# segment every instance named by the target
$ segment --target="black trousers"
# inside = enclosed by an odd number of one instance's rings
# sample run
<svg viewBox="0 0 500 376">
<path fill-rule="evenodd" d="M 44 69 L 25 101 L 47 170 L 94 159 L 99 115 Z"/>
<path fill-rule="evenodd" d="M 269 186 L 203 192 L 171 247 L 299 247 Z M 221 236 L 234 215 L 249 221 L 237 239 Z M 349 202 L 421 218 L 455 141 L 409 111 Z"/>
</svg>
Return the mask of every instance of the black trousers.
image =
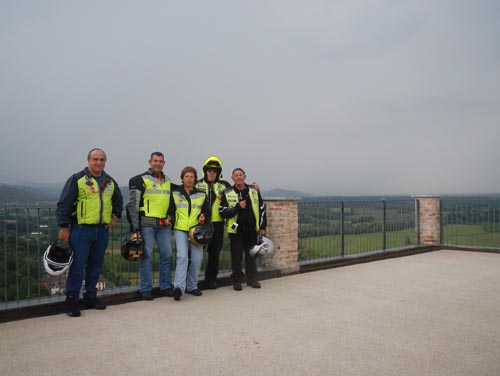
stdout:
<svg viewBox="0 0 500 376">
<path fill-rule="evenodd" d="M 232 272 L 231 277 L 234 283 L 241 283 L 244 276 L 246 274 L 247 281 L 255 281 L 257 276 L 256 259 L 250 256 L 249 252 L 256 243 L 257 235 L 255 231 L 243 232 L 238 231 L 238 234 L 229 234 L 231 254 L 231 262 Z M 243 253 L 245 256 L 245 274 L 242 272 L 242 265 Z"/>
<path fill-rule="evenodd" d="M 224 231 L 225 229 L 224 222 L 212 222 L 214 232 L 213 237 L 211 241 L 207 247 L 207 255 L 208 255 L 206 268 L 205 273 L 205 281 L 215 281 L 217 277 L 219 270 L 219 258 L 221 250 L 223 245 Z"/>
</svg>

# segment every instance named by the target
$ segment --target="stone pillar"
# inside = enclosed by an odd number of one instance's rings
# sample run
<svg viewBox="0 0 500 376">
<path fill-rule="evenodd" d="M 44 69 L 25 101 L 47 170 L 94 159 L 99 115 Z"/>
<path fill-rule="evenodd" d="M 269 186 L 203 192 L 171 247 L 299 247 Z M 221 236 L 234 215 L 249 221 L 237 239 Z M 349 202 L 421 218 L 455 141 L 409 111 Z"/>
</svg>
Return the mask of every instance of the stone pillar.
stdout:
<svg viewBox="0 0 500 376">
<path fill-rule="evenodd" d="M 267 235 L 274 243 L 276 247 L 275 254 L 272 259 L 266 261 L 264 265 L 279 268 L 283 274 L 296 272 L 299 270 L 298 255 L 298 199 L 274 198 L 272 199 L 264 199 L 266 205 L 267 221 Z"/>
<path fill-rule="evenodd" d="M 436 196 L 415 196 L 416 214 L 416 219 L 415 223 L 416 227 L 417 244 L 424 244 L 433 245 L 440 244 L 441 221 L 440 202 L 440 197 Z"/>
</svg>

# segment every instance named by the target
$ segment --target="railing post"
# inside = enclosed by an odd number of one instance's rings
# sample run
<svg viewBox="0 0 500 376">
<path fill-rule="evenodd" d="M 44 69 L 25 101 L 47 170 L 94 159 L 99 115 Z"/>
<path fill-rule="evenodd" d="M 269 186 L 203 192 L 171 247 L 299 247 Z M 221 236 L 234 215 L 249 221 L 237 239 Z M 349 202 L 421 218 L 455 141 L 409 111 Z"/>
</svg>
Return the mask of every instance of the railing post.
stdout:
<svg viewBox="0 0 500 376">
<path fill-rule="evenodd" d="M 283 274 L 296 272 L 299 270 L 298 253 L 298 199 L 278 198 L 264 199 L 266 205 L 267 221 L 267 235 L 274 243 L 276 248 L 275 253 L 272 259 L 266 262 L 266 265 L 279 268 Z"/>
<path fill-rule="evenodd" d="M 416 244 L 419 245 L 420 245 L 420 203 L 416 198 L 415 201 L 415 230 Z"/>
<path fill-rule="evenodd" d="M 344 207 L 344 203 L 342 200 L 340 203 L 341 207 L 340 208 L 340 223 L 341 251 L 341 256 L 344 256 L 345 254 L 345 237 L 344 224 L 345 216 Z"/>
<path fill-rule="evenodd" d="M 19 281 L 19 248 L 20 250 L 19 243 L 19 236 L 18 238 L 19 230 L 19 213 L 17 208 L 15 211 L 15 232 L 16 236 L 15 243 L 15 250 L 16 256 L 15 260 L 16 264 L 16 300 L 19 300 L 20 295 L 19 284 L 17 281 Z"/>
<path fill-rule="evenodd" d="M 440 220 L 439 227 L 440 231 L 439 244 L 443 244 L 444 233 L 443 228 L 443 217 L 442 204 L 442 200 L 440 200 L 439 205 L 439 216 Z"/>
<path fill-rule="evenodd" d="M 418 245 L 423 244 L 435 245 L 440 244 L 441 235 L 441 230 L 440 226 L 441 222 L 440 201 L 440 197 L 436 196 L 415 196 L 416 212 L 416 230 L 417 243 Z"/>
<path fill-rule="evenodd" d="M 384 198 L 382 201 L 383 211 L 382 230 L 382 249 L 385 250 L 386 248 L 386 206 L 386 202 Z"/>
</svg>

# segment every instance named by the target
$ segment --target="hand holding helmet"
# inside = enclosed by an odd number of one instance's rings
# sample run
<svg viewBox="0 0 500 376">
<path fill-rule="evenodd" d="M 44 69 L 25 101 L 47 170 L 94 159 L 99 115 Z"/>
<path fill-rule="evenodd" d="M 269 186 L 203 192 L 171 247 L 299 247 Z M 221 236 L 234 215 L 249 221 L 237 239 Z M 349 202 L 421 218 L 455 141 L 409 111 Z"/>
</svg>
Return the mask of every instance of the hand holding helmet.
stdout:
<svg viewBox="0 0 500 376">
<path fill-rule="evenodd" d="M 209 222 L 204 224 L 200 224 L 192 227 L 189 231 L 189 238 L 194 245 L 201 246 L 205 246 L 209 244 L 213 236 L 214 231 L 212 226 Z"/>
<path fill-rule="evenodd" d="M 129 261 L 136 261 L 141 259 L 143 254 L 144 248 L 144 243 L 140 232 L 136 231 L 131 233 L 130 235 L 125 238 L 122 244 L 121 249 L 121 253 L 124 258 Z"/>
<path fill-rule="evenodd" d="M 130 240 L 134 242 L 141 242 L 142 240 L 142 236 L 140 232 L 141 231 L 135 231 L 130 234 Z"/>
<path fill-rule="evenodd" d="M 254 257 L 258 256 L 263 257 L 267 259 L 273 257 L 275 252 L 275 246 L 272 240 L 268 238 L 265 236 L 258 236 L 257 243 L 249 252 L 250 256 Z"/>
<path fill-rule="evenodd" d="M 43 257 L 44 267 L 47 273 L 53 276 L 58 276 L 69 270 L 73 260 L 73 252 L 70 248 L 68 243 L 58 239 L 55 243 L 49 245 L 44 253 Z"/>
</svg>

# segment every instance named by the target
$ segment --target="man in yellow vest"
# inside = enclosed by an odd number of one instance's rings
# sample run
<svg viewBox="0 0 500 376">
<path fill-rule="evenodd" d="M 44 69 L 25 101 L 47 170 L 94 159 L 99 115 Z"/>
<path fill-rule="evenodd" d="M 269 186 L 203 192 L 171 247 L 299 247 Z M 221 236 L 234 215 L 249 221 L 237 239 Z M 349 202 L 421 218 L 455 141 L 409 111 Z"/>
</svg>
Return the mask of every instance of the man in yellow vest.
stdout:
<svg viewBox="0 0 500 376">
<path fill-rule="evenodd" d="M 204 162 L 203 169 L 203 178 L 197 181 L 196 188 L 205 192 L 210 210 L 210 218 L 207 220 L 212 223 L 214 233 L 212 239 L 207 247 L 207 263 L 205 273 L 205 282 L 207 287 L 215 290 L 218 286 L 216 280 L 219 270 L 219 256 L 222 248 L 224 235 L 224 220 L 219 213 L 219 209 L 223 191 L 231 185 L 228 182 L 220 179 L 222 176 L 222 162 L 217 156 L 211 156 Z"/>
<path fill-rule="evenodd" d="M 77 317 L 81 315 L 78 302 L 83 279 L 85 283 L 84 303 L 87 308 L 102 310 L 107 307 L 97 299 L 97 282 L 104 263 L 104 257 L 109 238 L 109 229 L 114 227 L 123 210 L 123 199 L 118 185 L 115 180 L 104 171 L 105 164 L 107 159 L 103 150 L 94 147 L 87 155 L 88 166 L 81 171 L 72 175 L 66 182 L 57 205 L 56 214 L 58 225 L 60 226 L 59 239 L 68 243 L 73 251 L 73 261 L 70 267 L 66 283 L 66 313 L 71 317 Z"/>
<path fill-rule="evenodd" d="M 256 288 L 260 288 L 261 284 L 257 281 L 257 271 L 255 258 L 251 257 L 249 252 L 257 242 L 257 236 L 266 234 L 267 217 L 264 203 L 259 191 L 245 183 L 246 175 L 243 169 L 235 168 L 232 173 L 233 186 L 225 190 L 223 194 L 219 210 L 221 216 L 227 220 L 227 230 L 230 242 L 232 275 L 233 285 L 234 290 L 238 291 L 242 290 L 242 280 L 244 275 L 241 267 L 243 255 L 245 255 L 245 269 L 247 285 Z"/>
<path fill-rule="evenodd" d="M 173 296 L 173 288 L 171 280 L 172 263 L 171 218 L 168 213 L 171 197 L 172 184 L 168 176 L 163 173 L 163 168 L 165 163 L 164 156 L 161 152 L 156 151 L 151 154 L 149 164 L 150 168 L 145 172 L 131 178 L 129 182 L 130 200 L 127 205 L 127 216 L 132 234 L 136 236 L 139 231 L 144 241 L 144 251 L 139 265 L 140 285 L 140 292 L 144 300 L 153 300 L 152 290 L 153 286 L 153 249 L 155 241 L 158 247 L 160 256 L 159 273 L 159 279 L 160 295 L 169 297 Z"/>
</svg>

